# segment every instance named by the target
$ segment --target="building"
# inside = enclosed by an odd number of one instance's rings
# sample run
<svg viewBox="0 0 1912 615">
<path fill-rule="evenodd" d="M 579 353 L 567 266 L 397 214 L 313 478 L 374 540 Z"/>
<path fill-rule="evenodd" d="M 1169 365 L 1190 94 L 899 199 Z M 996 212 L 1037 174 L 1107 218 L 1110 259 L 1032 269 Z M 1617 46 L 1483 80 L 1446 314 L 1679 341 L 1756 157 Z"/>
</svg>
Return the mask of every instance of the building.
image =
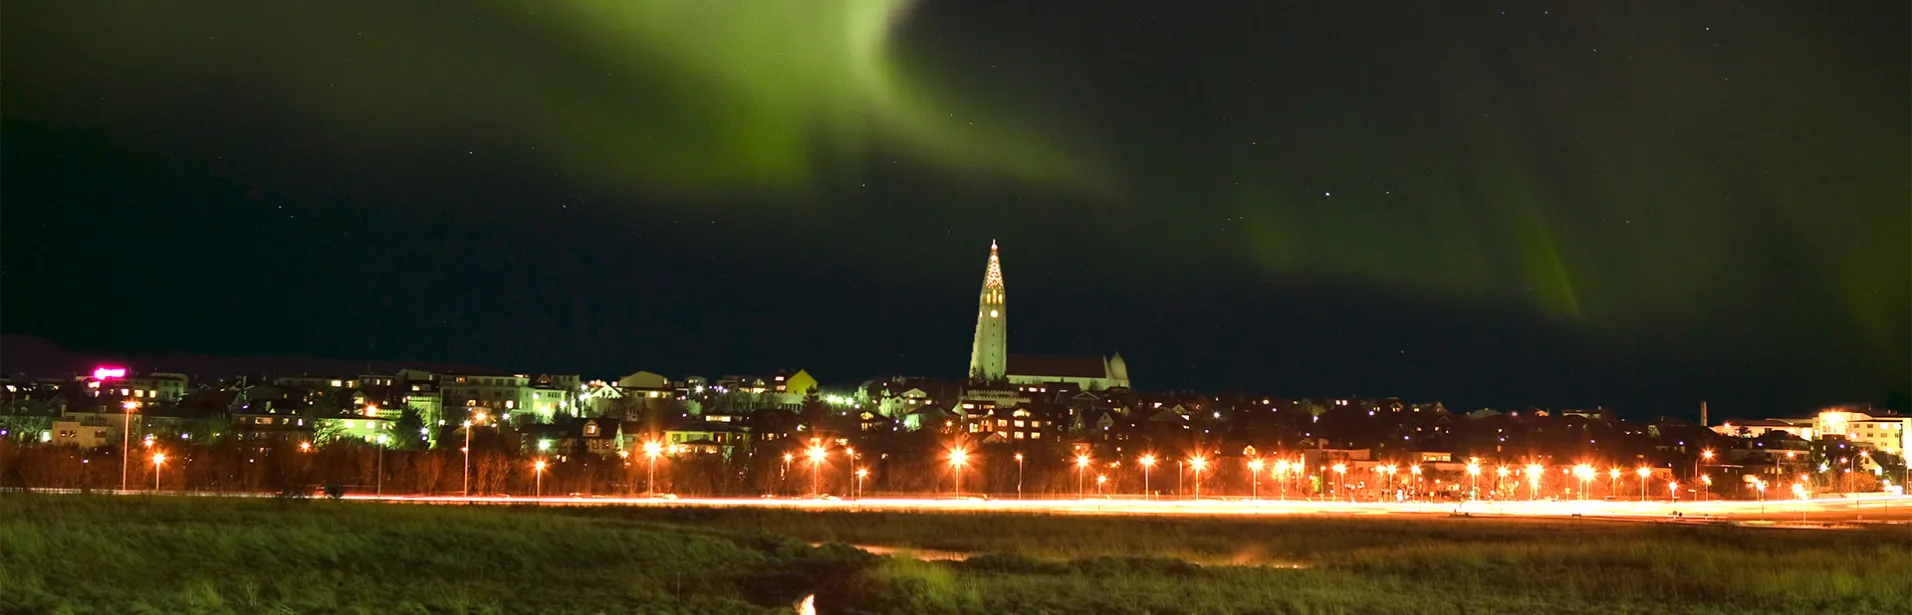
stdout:
<svg viewBox="0 0 1912 615">
<path fill-rule="evenodd" d="M 523 374 L 481 373 L 445 374 L 438 377 L 441 405 L 451 408 L 463 407 L 465 413 L 486 412 L 494 416 L 549 424 L 560 416 L 574 416 L 578 415 L 576 401 L 581 384 L 578 376 L 542 374 L 534 378 Z M 464 420 L 459 416 L 446 416 L 446 420 Z"/>
<path fill-rule="evenodd" d="M 1008 382 L 1017 385 L 1049 385 L 1057 383 L 1067 383 L 1075 385 L 1086 391 L 1099 391 L 1117 388 L 1131 388 L 1125 362 L 1119 353 L 1109 357 L 1089 356 L 1064 356 L 1012 355 L 1008 357 Z"/>
<path fill-rule="evenodd" d="M 1715 432 L 1728 436 L 1758 438 L 1770 432 L 1784 432 L 1804 440 L 1813 441 L 1829 438 L 1844 438 L 1860 448 L 1898 455 L 1912 449 L 1912 417 L 1883 412 L 1875 414 L 1862 411 L 1871 409 L 1849 406 L 1825 408 L 1810 418 L 1765 419 L 1728 421 L 1712 428 Z"/>
<path fill-rule="evenodd" d="M 1842 436 L 1861 448 L 1874 450 L 1900 456 L 1912 443 L 1908 438 L 1912 436 L 1912 417 L 1882 414 L 1878 416 L 1850 407 L 1837 407 L 1823 410 L 1814 419 L 1813 428 L 1818 438 Z"/>
<path fill-rule="evenodd" d="M 1004 280 L 996 242 L 992 240 L 983 284 L 979 297 L 977 320 L 968 372 L 969 379 L 980 382 L 1001 382 L 1008 373 L 1006 350 L 1006 300 Z"/>
<path fill-rule="evenodd" d="M 665 432 L 666 442 L 676 451 L 688 454 L 707 454 L 720 455 L 727 460 L 748 449 L 749 431 L 742 426 L 731 423 L 700 420 L 686 420 L 669 427 Z"/>
<path fill-rule="evenodd" d="M 1029 355 L 1008 355 L 1006 343 L 1006 292 L 998 245 L 992 241 L 978 304 L 976 324 L 967 378 L 977 387 L 965 396 L 974 398 L 979 390 L 997 388 L 1007 390 L 1009 385 L 1043 385 L 1053 383 L 1072 383 L 1086 390 L 1097 391 L 1131 386 L 1125 363 L 1119 353 L 1109 357 L 1056 357 Z M 1003 395 L 992 397 L 1006 406 L 1020 397 Z"/>
<path fill-rule="evenodd" d="M 1790 434 L 1803 440 L 1808 440 L 1812 438 L 1813 429 L 1809 421 L 1801 423 L 1792 421 L 1776 419 L 1754 419 L 1750 420 L 1732 420 L 1710 427 L 1713 431 L 1725 436 L 1751 438 L 1760 438 L 1770 432 L 1781 432 Z"/>
<path fill-rule="evenodd" d="M 323 444 L 344 440 L 349 441 L 360 441 L 379 444 L 391 444 L 394 440 L 396 421 L 391 419 L 359 416 L 345 417 L 316 417 L 312 419 L 315 443 Z"/>
</svg>

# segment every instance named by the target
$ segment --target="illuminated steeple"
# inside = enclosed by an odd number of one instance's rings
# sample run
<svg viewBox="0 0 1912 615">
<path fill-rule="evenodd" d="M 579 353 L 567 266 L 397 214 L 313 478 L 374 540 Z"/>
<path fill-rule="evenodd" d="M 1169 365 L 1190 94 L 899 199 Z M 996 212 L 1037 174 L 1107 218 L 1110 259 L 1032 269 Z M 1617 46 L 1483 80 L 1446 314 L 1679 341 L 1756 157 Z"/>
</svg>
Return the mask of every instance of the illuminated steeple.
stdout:
<svg viewBox="0 0 1912 615">
<path fill-rule="evenodd" d="M 969 376 L 973 379 L 988 382 L 1003 381 L 1006 377 L 1006 312 L 1004 282 L 996 242 L 992 241 L 983 286 L 980 294 L 977 322 L 969 368 Z"/>
</svg>

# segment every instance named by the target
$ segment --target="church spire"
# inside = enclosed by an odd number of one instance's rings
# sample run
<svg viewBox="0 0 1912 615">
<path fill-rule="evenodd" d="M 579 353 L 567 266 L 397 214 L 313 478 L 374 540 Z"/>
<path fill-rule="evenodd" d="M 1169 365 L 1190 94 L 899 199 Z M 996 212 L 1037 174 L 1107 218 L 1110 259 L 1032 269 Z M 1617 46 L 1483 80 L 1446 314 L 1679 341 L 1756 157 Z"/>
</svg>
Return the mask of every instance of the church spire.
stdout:
<svg viewBox="0 0 1912 615">
<path fill-rule="evenodd" d="M 1002 272 L 998 252 L 998 246 L 996 241 L 992 240 L 986 271 L 984 286 L 985 290 L 1002 290 L 1004 286 Z"/>
<path fill-rule="evenodd" d="M 1006 301 L 1003 278 L 997 243 L 992 240 L 983 286 L 980 293 L 977 320 L 968 375 L 973 380 L 981 382 L 1000 382 L 1006 378 Z"/>
</svg>

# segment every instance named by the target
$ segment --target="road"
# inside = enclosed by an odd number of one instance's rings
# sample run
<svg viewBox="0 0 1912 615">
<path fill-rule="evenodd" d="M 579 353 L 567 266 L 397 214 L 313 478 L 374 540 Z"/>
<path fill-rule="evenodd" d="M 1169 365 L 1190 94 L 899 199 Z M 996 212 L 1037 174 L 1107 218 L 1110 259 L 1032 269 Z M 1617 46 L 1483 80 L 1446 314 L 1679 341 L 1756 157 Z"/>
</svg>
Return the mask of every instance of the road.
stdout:
<svg viewBox="0 0 1912 615">
<path fill-rule="evenodd" d="M 401 503 L 520 505 L 529 504 L 579 506 L 628 505 L 918 512 L 975 512 L 1105 515 L 1277 516 L 1290 515 L 1441 515 L 1558 518 L 1576 517 L 1647 521 L 1718 521 L 1787 523 L 1912 522 L 1912 496 L 1870 495 L 1852 498 L 1839 497 L 1758 501 L 1522 501 L 1446 503 L 1407 502 L 1403 503 L 1226 499 L 1180 500 L 1102 499 L 1044 499 L 873 497 L 851 500 L 800 498 L 704 498 L 547 496 L 542 498 L 503 496 L 396 496 L 346 495 L 344 499 Z"/>
</svg>

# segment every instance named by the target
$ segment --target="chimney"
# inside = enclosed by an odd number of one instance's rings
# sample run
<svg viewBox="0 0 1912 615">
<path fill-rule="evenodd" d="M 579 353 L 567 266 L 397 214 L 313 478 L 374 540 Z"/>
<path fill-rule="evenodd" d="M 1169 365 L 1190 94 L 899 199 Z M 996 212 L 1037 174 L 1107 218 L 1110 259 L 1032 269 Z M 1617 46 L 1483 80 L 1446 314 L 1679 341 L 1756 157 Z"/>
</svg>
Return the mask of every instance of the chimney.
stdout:
<svg viewBox="0 0 1912 615">
<path fill-rule="evenodd" d="M 1699 425 L 1702 427 L 1708 427 L 1708 409 L 1707 402 L 1703 401 L 1701 403 Z"/>
</svg>

